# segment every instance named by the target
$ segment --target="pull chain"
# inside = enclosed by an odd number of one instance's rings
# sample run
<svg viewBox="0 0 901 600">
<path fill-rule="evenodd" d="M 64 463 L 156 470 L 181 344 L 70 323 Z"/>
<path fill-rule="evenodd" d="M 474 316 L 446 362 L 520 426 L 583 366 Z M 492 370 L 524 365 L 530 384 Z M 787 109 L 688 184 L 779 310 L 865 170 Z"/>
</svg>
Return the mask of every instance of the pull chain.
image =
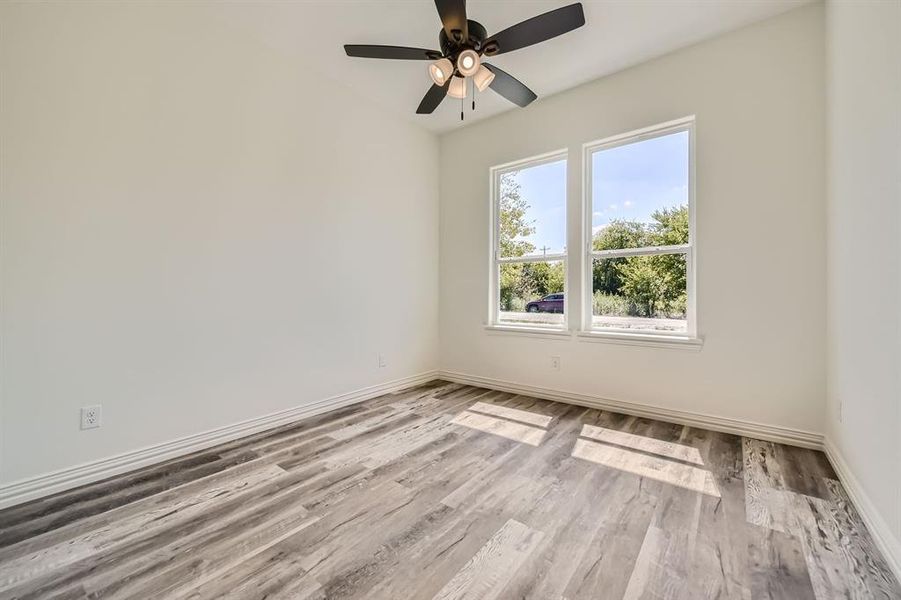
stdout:
<svg viewBox="0 0 901 600">
<path fill-rule="evenodd" d="M 476 89 L 474 81 L 474 79 L 472 79 L 471 83 L 472 97 L 473 95 L 472 102 L 472 109 L 474 112 L 475 108 L 475 101 Z"/>
<path fill-rule="evenodd" d="M 465 120 L 464 119 L 465 98 L 465 79 L 464 81 L 464 94 L 461 98 L 461 121 Z"/>
</svg>

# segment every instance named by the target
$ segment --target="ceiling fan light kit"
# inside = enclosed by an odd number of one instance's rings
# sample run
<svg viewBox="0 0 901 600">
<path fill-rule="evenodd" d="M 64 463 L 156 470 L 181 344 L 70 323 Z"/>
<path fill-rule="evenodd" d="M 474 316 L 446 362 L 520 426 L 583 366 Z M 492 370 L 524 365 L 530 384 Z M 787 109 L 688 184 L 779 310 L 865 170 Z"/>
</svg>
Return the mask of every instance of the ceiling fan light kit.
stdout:
<svg viewBox="0 0 901 600">
<path fill-rule="evenodd" d="M 453 98 L 462 99 L 466 97 L 466 86 L 465 79 L 461 77 L 455 76 L 451 79 L 447 95 Z"/>
<path fill-rule="evenodd" d="M 473 76 L 478 70 L 481 65 L 479 54 L 475 50 L 467 49 L 459 53 L 457 60 L 457 69 L 462 76 L 467 77 Z"/>
<path fill-rule="evenodd" d="M 477 89 L 481 92 L 487 89 L 496 76 L 487 68 L 483 65 L 480 65 L 479 69 L 473 76 L 473 80 Z"/>
<path fill-rule="evenodd" d="M 450 60 L 446 58 L 443 58 L 429 65 L 429 73 L 435 85 L 442 85 L 453 75 L 454 67 Z"/>
<path fill-rule="evenodd" d="M 440 51 L 408 47 L 377 45 L 344 45 L 346 55 L 354 57 L 409 60 L 429 60 L 428 74 L 433 82 L 417 109 L 417 114 L 431 114 L 446 96 L 462 99 L 466 97 L 467 79 L 471 79 L 474 87 L 482 92 L 489 87 L 503 97 L 523 108 L 536 99 L 537 95 L 520 81 L 497 67 L 484 62 L 482 57 L 500 55 L 545 41 L 581 27 L 585 22 L 582 4 L 575 3 L 534 17 L 490 36 L 480 23 L 467 19 L 465 0 L 434 0 L 442 25 L 439 35 Z"/>
</svg>

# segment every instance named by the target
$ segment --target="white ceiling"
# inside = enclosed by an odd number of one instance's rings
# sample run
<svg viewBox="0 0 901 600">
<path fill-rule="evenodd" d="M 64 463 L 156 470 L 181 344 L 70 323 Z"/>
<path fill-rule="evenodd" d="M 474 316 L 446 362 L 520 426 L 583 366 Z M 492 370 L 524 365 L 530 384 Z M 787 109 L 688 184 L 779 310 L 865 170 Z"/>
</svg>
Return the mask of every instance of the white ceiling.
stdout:
<svg viewBox="0 0 901 600">
<path fill-rule="evenodd" d="M 269 9 L 255 14 L 254 24 L 262 26 L 267 42 L 298 53 L 307 67 L 311 66 L 350 87 L 366 98 L 432 131 L 444 132 L 508 110 L 521 110 L 489 90 L 477 96 L 477 109 L 473 114 L 467 105 L 465 123 L 460 123 L 460 101 L 447 98 L 432 115 L 415 115 L 415 110 L 431 83 L 426 71 L 427 61 L 388 61 L 345 57 L 342 46 L 346 43 L 399 45 L 437 49 L 440 23 L 432 0 L 365 1 L 361 0 L 306 1 L 302 2 L 261 4 Z M 583 0 L 586 26 L 549 41 L 489 60 L 527 84 L 541 98 L 717 35 L 808 3 L 812 0 Z M 469 0 L 468 17 L 485 25 L 489 35 L 530 17 L 571 3 L 572 0 Z"/>
</svg>

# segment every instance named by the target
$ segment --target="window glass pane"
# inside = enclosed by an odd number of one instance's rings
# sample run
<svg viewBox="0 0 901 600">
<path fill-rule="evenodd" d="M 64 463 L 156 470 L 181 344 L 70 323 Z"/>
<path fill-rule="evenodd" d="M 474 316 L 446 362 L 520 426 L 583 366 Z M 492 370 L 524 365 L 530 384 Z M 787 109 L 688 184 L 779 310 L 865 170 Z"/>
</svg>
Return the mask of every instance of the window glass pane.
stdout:
<svg viewBox="0 0 901 600">
<path fill-rule="evenodd" d="M 651 256 L 641 256 L 593 260 L 592 279 L 592 327 L 597 328 L 683 332 L 687 331 L 686 311 L 687 307 L 686 264 L 685 254 L 666 254 Z"/>
<path fill-rule="evenodd" d="M 601 250 L 646 247 L 688 243 L 689 132 L 684 131 L 593 152 L 591 177 L 593 250 Z"/>
<path fill-rule="evenodd" d="M 562 325 L 564 321 L 564 312 L 565 296 L 561 293 L 564 288 L 565 272 L 563 261 L 527 263 L 503 263 L 499 265 L 499 321 L 505 323 L 539 325 Z M 545 299 L 548 295 L 559 294 L 559 299 Z"/>
<path fill-rule="evenodd" d="M 537 256 L 563 253 L 565 249 L 566 217 L 565 210 L 566 188 L 566 160 L 560 160 L 501 174 L 499 183 L 498 238 L 501 257 Z"/>
</svg>

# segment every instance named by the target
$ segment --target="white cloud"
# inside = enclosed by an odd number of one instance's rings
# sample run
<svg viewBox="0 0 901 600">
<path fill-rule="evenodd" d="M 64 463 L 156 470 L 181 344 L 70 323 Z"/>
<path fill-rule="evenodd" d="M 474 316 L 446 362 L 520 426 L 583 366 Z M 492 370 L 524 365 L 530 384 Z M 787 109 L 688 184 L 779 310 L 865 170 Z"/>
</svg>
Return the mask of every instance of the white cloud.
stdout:
<svg viewBox="0 0 901 600">
<path fill-rule="evenodd" d="M 614 211 L 617 210 L 618 207 L 617 204 L 611 204 L 610 206 L 609 204 L 609 209 Z"/>
<path fill-rule="evenodd" d="M 624 207 L 631 207 L 633 203 L 629 200 L 626 200 L 624 203 Z"/>
</svg>

